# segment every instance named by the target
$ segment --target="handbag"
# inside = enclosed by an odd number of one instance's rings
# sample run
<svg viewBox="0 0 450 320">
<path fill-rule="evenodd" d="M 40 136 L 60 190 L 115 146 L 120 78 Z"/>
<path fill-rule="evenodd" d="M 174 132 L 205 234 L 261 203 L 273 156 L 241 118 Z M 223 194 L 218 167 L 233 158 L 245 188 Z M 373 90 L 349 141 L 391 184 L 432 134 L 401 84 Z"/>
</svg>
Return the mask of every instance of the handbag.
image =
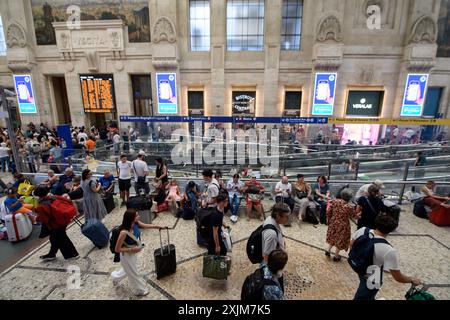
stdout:
<svg viewBox="0 0 450 320">
<path fill-rule="evenodd" d="M 222 232 L 223 241 L 227 249 L 227 252 L 232 252 L 232 242 L 230 232 L 231 234 L 231 229 L 227 229 Z"/>
<path fill-rule="evenodd" d="M 31 185 L 31 183 L 27 180 L 26 180 L 20 184 L 18 188 L 18 194 L 22 196 L 30 196 L 32 193 L 35 187 L 36 186 Z"/>
<path fill-rule="evenodd" d="M 230 257 L 223 256 L 207 255 L 203 255 L 203 268 L 202 273 L 203 277 L 208 278 L 219 280 L 226 280 L 231 266 L 231 261 Z"/>
<path fill-rule="evenodd" d="M 136 182 L 140 185 L 142 185 L 146 183 L 146 176 L 139 176 L 138 175 L 137 180 Z M 136 173 L 135 165 L 133 161 L 133 168 Z"/>
</svg>

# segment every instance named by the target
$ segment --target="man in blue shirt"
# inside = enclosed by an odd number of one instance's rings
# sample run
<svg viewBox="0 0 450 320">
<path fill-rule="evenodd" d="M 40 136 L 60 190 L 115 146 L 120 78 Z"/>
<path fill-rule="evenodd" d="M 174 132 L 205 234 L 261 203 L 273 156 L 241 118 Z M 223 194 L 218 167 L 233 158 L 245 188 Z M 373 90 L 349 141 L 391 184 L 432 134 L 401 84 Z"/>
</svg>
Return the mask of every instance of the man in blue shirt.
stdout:
<svg viewBox="0 0 450 320">
<path fill-rule="evenodd" d="M 114 187 L 115 179 L 113 175 L 111 175 L 109 170 L 105 170 L 104 172 L 104 176 L 99 179 L 99 181 L 101 184 L 104 191 L 104 193 L 109 193 L 113 191 L 114 189 Z"/>
</svg>

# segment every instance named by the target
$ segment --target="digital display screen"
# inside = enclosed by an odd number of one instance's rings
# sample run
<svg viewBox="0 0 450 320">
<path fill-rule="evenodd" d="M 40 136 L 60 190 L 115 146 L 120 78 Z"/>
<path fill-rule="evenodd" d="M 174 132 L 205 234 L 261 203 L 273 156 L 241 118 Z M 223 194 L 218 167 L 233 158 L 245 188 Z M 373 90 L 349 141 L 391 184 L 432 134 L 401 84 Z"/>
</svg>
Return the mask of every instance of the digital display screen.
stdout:
<svg viewBox="0 0 450 320">
<path fill-rule="evenodd" d="M 32 78 L 30 74 L 26 75 L 15 75 L 13 76 L 19 109 L 20 113 L 37 113 L 37 108 L 33 91 L 32 82 Z"/>
<path fill-rule="evenodd" d="M 312 115 L 333 115 L 334 100 L 335 96 L 336 87 L 337 73 L 316 73 L 315 79 L 314 92 L 312 111 Z"/>
<path fill-rule="evenodd" d="M 427 74 L 408 74 L 406 82 L 403 101 L 401 111 L 401 116 L 410 117 L 420 117 L 422 116 L 429 75 Z"/>
<path fill-rule="evenodd" d="M 86 113 L 90 112 L 101 113 L 111 112 L 115 110 L 115 104 L 114 83 L 112 74 L 105 74 L 101 75 L 80 75 L 81 90 L 84 109 Z"/>
</svg>

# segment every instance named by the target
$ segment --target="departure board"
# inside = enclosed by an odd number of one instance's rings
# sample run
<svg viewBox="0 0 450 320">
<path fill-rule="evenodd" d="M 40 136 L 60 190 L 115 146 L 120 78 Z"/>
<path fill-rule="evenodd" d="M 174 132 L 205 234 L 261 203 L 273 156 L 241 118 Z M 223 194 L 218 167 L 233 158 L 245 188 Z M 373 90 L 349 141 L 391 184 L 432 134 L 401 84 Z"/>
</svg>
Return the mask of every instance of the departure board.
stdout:
<svg viewBox="0 0 450 320">
<path fill-rule="evenodd" d="M 90 74 L 91 75 L 80 75 L 81 90 L 84 109 L 85 112 L 91 112 L 102 113 L 111 112 L 115 110 L 115 104 L 114 83 L 112 74 L 98 74 L 94 75 Z"/>
</svg>

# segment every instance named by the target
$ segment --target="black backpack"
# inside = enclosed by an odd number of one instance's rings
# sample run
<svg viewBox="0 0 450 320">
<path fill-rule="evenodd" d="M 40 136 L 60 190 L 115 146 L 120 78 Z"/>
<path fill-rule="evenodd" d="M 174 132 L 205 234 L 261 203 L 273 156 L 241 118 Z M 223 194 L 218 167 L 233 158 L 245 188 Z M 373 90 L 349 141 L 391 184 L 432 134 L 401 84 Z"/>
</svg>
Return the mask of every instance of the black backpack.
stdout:
<svg viewBox="0 0 450 320">
<path fill-rule="evenodd" d="M 250 261 L 254 264 L 260 263 L 263 261 L 262 248 L 262 231 L 269 229 L 274 230 L 278 235 L 278 231 L 275 226 L 271 224 L 263 225 L 258 227 L 255 231 L 253 231 L 248 240 L 246 248 L 247 254 Z"/>
<path fill-rule="evenodd" d="M 110 245 L 110 249 L 111 253 L 116 254 L 115 249 L 118 239 L 118 238 L 120 234 L 120 226 L 116 226 L 111 230 Z"/>
<path fill-rule="evenodd" d="M 352 248 L 349 253 L 348 262 L 353 270 L 361 276 L 365 276 L 367 274 L 367 270 L 369 266 L 373 265 L 374 245 L 377 243 L 384 243 L 390 245 L 385 239 L 377 238 L 370 234 L 370 229 L 366 228 L 363 235 L 356 239 L 353 244 Z"/>
<path fill-rule="evenodd" d="M 265 285 L 278 285 L 275 281 L 271 279 L 264 279 L 264 273 L 262 268 L 256 270 L 253 274 L 247 276 L 242 287 L 241 294 L 241 301 L 263 301 L 263 290 Z"/>
<path fill-rule="evenodd" d="M 197 229 L 203 239 L 210 239 L 212 236 L 212 226 L 211 217 L 213 213 L 216 208 L 214 207 L 210 207 L 212 208 L 200 208 L 197 213 L 195 218 L 197 227 Z"/>
</svg>

